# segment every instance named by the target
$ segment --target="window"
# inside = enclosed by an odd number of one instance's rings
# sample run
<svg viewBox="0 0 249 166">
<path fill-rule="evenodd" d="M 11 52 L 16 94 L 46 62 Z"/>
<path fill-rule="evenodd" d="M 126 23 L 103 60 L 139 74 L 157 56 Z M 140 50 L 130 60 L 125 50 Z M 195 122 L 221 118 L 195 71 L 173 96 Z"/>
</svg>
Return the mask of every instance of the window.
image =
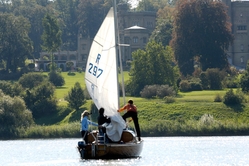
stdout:
<svg viewBox="0 0 249 166">
<path fill-rule="evenodd" d="M 241 51 L 244 51 L 244 45 L 242 43 L 240 46 Z"/>
<path fill-rule="evenodd" d="M 147 41 L 146 37 L 143 37 L 143 43 L 147 43 Z"/>
<path fill-rule="evenodd" d="M 239 59 L 241 59 L 241 63 L 244 63 L 244 57 L 243 56 Z"/>
<path fill-rule="evenodd" d="M 86 44 L 82 44 L 82 50 L 85 50 L 86 48 Z"/>
<path fill-rule="evenodd" d="M 138 43 L 138 37 L 133 37 L 133 43 Z"/>
<path fill-rule="evenodd" d="M 237 26 L 237 30 L 246 30 L 247 29 L 246 25 L 239 25 L 241 26 Z"/>
</svg>

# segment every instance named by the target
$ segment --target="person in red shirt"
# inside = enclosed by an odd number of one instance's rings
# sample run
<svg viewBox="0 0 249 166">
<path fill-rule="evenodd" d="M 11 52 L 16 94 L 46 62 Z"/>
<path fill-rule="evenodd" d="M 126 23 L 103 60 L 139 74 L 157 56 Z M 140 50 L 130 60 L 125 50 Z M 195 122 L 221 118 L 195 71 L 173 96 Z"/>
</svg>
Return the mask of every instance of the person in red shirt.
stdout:
<svg viewBox="0 0 249 166">
<path fill-rule="evenodd" d="M 131 117 L 134 122 L 135 127 L 138 139 L 139 141 L 141 140 L 140 136 L 141 138 L 139 123 L 138 124 L 137 108 L 133 103 L 133 100 L 129 100 L 127 104 L 118 110 L 118 112 L 123 112 L 121 111 L 127 110 L 127 112 L 122 116 L 125 122 L 126 122 L 126 118 L 127 118 Z"/>
</svg>

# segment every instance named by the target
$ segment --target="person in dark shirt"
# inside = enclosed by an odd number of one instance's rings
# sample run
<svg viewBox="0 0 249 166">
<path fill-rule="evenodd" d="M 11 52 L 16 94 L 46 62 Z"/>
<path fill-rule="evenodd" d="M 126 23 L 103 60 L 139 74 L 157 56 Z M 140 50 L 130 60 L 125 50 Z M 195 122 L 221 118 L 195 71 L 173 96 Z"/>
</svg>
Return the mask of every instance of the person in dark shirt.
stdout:
<svg viewBox="0 0 249 166">
<path fill-rule="evenodd" d="M 110 123 L 111 122 L 110 118 L 106 117 L 104 114 L 104 108 L 101 107 L 99 110 L 98 123 L 99 126 L 104 124 L 105 123 Z M 100 135 L 104 135 L 105 132 L 106 134 L 106 129 L 103 125 L 103 127 L 99 127 L 99 131 Z"/>
</svg>

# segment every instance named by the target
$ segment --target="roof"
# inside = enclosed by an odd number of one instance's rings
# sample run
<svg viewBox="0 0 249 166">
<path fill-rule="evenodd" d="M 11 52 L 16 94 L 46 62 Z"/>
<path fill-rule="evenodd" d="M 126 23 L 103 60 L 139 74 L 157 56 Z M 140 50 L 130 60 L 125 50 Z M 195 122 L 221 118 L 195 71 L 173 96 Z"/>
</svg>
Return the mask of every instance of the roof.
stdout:
<svg viewBox="0 0 249 166">
<path fill-rule="evenodd" d="M 134 29 L 138 30 L 141 29 L 139 30 L 145 29 L 147 28 L 141 27 L 140 27 L 136 25 L 137 26 L 133 26 L 125 29 L 126 30 L 136 30 Z"/>
</svg>

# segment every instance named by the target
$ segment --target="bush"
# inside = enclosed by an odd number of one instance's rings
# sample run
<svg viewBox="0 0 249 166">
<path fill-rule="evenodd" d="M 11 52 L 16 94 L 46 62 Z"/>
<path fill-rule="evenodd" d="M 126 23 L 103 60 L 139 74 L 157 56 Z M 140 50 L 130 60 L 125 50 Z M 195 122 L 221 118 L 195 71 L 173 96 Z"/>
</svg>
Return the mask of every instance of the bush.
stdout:
<svg viewBox="0 0 249 166">
<path fill-rule="evenodd" d="M 214 102 L 222 102 L 222 96 L 219 94 L 218 93 L 215 97 Z"/>
<path fill-rule="evenodd" d="M 31 89 L 40 85 L 43 81 L 47 80 L 47 77 L 44 75 L 40 73 L 27 73 L 29 74 L 24 74 L 18 81 L 18 82 L 23 88 L 27 88 Z"/>
<path fill-rule="evenodd" d="M 233 89 L 230 89 L 229 92 L 228 90 L 224 96 L 224 100 L 223 103 L 227 105 L 235 105 L 240 104 L 242 103 L 244 99 L 244 95 L 242 95 L 239 91 L 239 89 L 236 94 L 233 92 Z"/>
<path fill-rule="evenodd" d="M 180 83 L 180 91 L 182 92 L 186 92 L 190 91 L 191 86 L 190 85 L 188 81 L 186 80 L 182 80 Z"/>
<path fill-rule="evenodd" d="M 84 91 L 80 85 L 79 81 L 78 83 L 77 81 L 72 89 L 71 87 L 71 90 L 65 98 L 66 102 L 67 100 L 69 104 L 69 107 L 73 108 L 77 110 L 78 110 L 80 109 L 78 108 L 84 104 L 86 100 L 85 101 Z"/>
<path fill-rule="evenodd" d="M 63 77 L 60 73 L 53 71 L 49 73 L 49 81 L 52 83 L 56 86 L 63 86 L 65 83 L 65 81 Z"/>
<path fill-rule="evenodd" d="M 12 97 L 16 96 L 20 96 L 20 95 L 23 90 L 22 86 L 20 84 L 16 83 L 13 84 L 12 82 L 4 81 L 0 81 L 0 88 L 3 92 L 3 93 Z"/>
<path fill-rule="evenodd" d="M 140 93 L 141 97 L 146 98 L 151 98 L 156 96 L 157 94 L 157 89 L 159 85 L 146 85 Z"/>
<path fill-rule="evenodd" d="M 175 102 L 175 98 L 170 96 L 166 96 L 163 98 L 165 101 L 165 103 L 174 103 Z"/>
<path fill-rule="evenodd" d="M 146 86 L 145 86 L 143 90 L 141 92 L 140 91 L 141 97 L 148 98 L 156 97 L 163 98 L 166 96 L 175 96 L 176 93 L 175 92 L 173 88 L 168 85 L 148 85 Z"/>
<path fill-rule="evenodd" d="M 27 106 L 32 112 L 33 116 L 36 118 L 38 118 L 44 115 L 49 115 L 55 111 L 56 111 L 57 105 L 57 101 L 54 97 L 55 88 L 52 83 L 48 82 L 44 82 L 40 85 L 30 90 L 27 90 L 25 95 L 24 98 L 25 102 Z"/>
<path fill-rule="evenodd" d="M 13 98 L 7 95 L 4 95 L 2 91 L 0 89 L 0 125 L 1 123 L 0 132 L 0 138 L 11 138 L 16 137 L 20 135 L 20 129 L 25 129 L 32 125 L 34 123 L 33 118 L 31 112 L 27 109 L 25 104 L 22 98 L 18 97 L 13 97 Z"/>
</svg>

